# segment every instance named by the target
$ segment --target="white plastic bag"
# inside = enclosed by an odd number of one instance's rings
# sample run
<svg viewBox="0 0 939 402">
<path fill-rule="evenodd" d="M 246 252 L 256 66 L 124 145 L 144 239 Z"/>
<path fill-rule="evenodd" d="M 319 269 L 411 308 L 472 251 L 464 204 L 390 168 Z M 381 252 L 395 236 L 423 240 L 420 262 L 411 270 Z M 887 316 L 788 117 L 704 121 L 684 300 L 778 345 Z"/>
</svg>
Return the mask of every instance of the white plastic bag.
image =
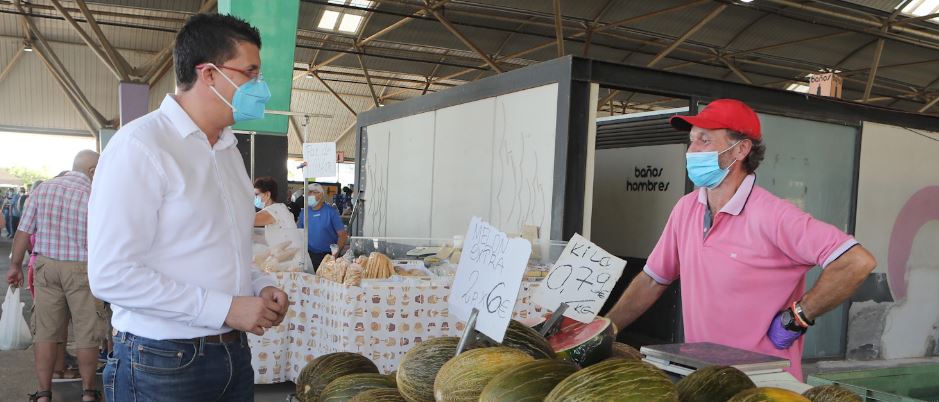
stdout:
<svg viewBox="0 0 939 402">
<path fill-rule="evenodd" d="M 15 288 L 9 286 L 2 307 L 2 315 L 0 315 L 0 350 L 15 350 L 28 348 L 32 342 L 31 334 L 27 324 L 23 316 L 23 307 L 24 303 L 20 302 L 20 288 Z"/>
</svg>

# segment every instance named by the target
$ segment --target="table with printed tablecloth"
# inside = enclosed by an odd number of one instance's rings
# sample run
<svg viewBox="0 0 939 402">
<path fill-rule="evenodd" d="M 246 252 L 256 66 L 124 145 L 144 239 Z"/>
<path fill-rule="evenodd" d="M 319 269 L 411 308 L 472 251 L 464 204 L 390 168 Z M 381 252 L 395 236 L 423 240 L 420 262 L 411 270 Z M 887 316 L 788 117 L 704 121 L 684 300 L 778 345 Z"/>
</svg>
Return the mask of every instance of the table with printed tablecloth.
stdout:
<svg viewBox="0 0 939 402">
<path fill-rule="evenodd" d="M 365 283 L 363 287 L 342 285 L 311 274 L 299 272 L 273 273 L 279 285 L 289 295 L 290 307 L 283 324 L 269 330 L 262 336 L 249 335 L 255 373 L 255 382 L 260 384 L 294 381 L 307 363 L 320 355 L 342 351 L 359 353 L 371 359 L 384 374 L 396 370 L 401 357 L 415 344 L 427 339 L 442 336 L 460 336 L 465 324 L 448 313 L 449 286 L 446 282 L 418 281 L 406 283 L 386 282 Z M 531 293 L 538 286 L 537 282 L 523 282 L 513 316 L 518 320 L 531 321 L 544 314 L 541 308 L 530 302 Z"/>
</svg>

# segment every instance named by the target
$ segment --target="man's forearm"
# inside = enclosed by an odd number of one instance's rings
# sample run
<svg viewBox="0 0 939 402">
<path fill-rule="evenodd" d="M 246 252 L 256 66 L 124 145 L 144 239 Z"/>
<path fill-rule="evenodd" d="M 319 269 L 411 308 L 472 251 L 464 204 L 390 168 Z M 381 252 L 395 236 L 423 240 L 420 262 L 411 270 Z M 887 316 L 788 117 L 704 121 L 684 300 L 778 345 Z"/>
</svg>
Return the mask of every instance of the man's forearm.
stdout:
<svg viewBox="0 0 939 402">
<path fill-rule="evenodd" d="M 827 266 L 814 286 L 803 298 L 800 304 L 807 318 L 813 320 L 836 307 L 848 299 L 876 266 L 876 262 L 873 256 L 865 249 L 859 245 L 852 248 Z"/>
<path fill-rule="evenodd" d="M 620 330 L 631 324 L 647 310 L 661 295 L 667 289 L 667 285 L 662 285 L 658 283 L 650 276 L 644 272 L 640 272 L 632 281 L 623 294 L 607 315 Z"/>
<path fill-rule="evenodd" d="M 21 231 L 17 231 L 15 235 L 12 247 L 12 252 L 10 260 L 10 267 L 17 267 L 21 268 L 23 263 L 26 252 L 29 247 L 29 238 L 32 234 Z"/>
</svg>

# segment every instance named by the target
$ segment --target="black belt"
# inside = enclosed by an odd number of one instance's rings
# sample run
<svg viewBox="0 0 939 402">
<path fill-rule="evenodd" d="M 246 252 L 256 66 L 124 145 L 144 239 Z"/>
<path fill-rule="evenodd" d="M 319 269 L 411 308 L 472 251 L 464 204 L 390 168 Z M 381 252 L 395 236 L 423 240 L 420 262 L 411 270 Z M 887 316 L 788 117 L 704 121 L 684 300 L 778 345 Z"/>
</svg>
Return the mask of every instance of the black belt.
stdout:
<svg viewBox="0 0 939 402">
<path fill-rule="evenodd" d="M 233 330 L 226 333 L 188 339 L 172 339 L 171 341 L 177 342 L 192 343 L 196 344 L 201 343 L 213 344 L 230 343 L 238 341 L 241 339 L 242 332 L 237 330 Z"/>
</svg>

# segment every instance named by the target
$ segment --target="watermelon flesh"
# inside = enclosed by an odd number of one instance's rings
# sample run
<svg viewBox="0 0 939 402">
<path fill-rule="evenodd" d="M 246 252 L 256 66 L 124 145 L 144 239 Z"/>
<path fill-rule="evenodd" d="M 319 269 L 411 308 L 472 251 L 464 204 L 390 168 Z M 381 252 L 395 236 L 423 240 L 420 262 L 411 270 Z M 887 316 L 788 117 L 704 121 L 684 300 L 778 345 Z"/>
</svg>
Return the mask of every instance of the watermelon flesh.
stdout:
<svg viewBox="0 0 939 402">
<path fill-rule="evenodd" d="M 614 334 L 612 322 L 608 318 L 600 317 L 587 324 L 565 317 L 563 317 L 558 330 L 547 338 L 548 342 L 559 358 L 566 359 L 584 367 L 590 366 L 610 357 L 613 351 Z"/>
</svg>

